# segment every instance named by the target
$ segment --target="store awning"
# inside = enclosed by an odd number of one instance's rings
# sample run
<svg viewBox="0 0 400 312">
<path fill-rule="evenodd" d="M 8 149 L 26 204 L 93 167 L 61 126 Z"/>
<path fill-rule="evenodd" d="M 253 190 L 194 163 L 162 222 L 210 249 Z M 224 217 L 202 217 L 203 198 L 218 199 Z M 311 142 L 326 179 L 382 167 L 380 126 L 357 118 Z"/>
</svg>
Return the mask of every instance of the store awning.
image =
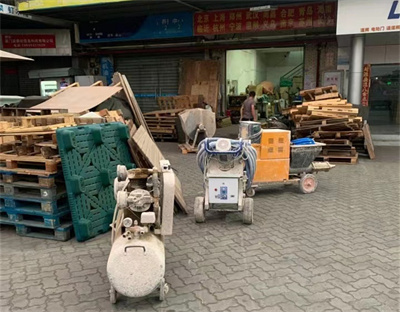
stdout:
<svg viewBox="0 0 400 312">
<path fill-rule="evenodd" d="M 0 62 L 11 61 L 35 61 L 31 58 L 29 58 L 15 54 L 0 50 Z"/>
</svg>

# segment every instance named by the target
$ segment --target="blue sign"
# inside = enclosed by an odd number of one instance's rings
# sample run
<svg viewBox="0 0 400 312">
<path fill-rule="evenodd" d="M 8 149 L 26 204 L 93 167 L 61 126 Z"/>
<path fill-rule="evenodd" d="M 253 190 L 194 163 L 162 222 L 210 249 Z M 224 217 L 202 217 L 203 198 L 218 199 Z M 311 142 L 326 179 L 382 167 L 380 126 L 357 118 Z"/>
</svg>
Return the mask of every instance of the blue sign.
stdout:
<svg viewBox="0 0 400 312">
<path fill-rule="evenodd" d="M 86 23 L 80 24 L 80 42 L 83 43 L 109 42 L 152 39 L 187 37 L 193 36 L 193 14 L 189 12 L 182 12 L 178 13 L 174 13 L 146 16 L 148 17 L 121 18 L 123 19 Z"/>
<path fill-rule="evenodd" d="M 396 11 L 398 4 L 399 1 L 393 1 L 393 3 L 391 9 L 389 13 L 388 19 L 399 19 L 400 17 L 400 13 L 396 13 Z"/>
<path fill-rule="evenodd" d="M 114 73 L 113 62 L 111 57 L 106 57 L 104 56 L 100 58 L 101 71 L 101 75 L 105 77 L 107 81 L 107 85 L 110 85 L 112 82 L 112 78 Z"/>
</svg>

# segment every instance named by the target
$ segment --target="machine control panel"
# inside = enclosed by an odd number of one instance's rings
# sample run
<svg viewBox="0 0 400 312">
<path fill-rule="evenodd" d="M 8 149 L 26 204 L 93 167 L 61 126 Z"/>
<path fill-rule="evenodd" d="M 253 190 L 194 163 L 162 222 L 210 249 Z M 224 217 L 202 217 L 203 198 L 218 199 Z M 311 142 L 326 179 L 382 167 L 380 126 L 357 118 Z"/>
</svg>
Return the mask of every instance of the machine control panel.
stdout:
<svg viewBox="0 0 400 312">
<path fill-rule="evenodd" d="M 224 203 L 238 203 L 238 178 L 209 178 L 209 202 L 217 204 L 219 203 L 223 204 Z"/>
</svg>

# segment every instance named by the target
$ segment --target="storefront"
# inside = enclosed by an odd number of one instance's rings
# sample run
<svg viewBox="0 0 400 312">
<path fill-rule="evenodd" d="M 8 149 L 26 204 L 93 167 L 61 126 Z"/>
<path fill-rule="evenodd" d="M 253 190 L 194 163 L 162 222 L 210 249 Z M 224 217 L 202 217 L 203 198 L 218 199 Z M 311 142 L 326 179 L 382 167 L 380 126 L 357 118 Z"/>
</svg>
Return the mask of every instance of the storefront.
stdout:
<svg viewBox="0 0 400 312">
<path fill-rule="evenodd" d="M 40 95 L 40 78 L 29 78 L 29 72 L 34 70 L 69 67 L 72 65 L 72 55 L 70 31 L 61 29 L 2 29 L 0 49 L 13 53 L 33 58 L 34 62 L 8 62 L 1 66 L 1 89 L 3 95 L 18 95 L 23 96 L 36 95 Z"/>
<path fill-rule="evenodd" d="M 312 88 L 324 84 L 324 72 L 336 70 L 337 48 L 335 29 L 337 5 L 335 1 L 323 1 L 319 3 L 291 4 L 275 6 L 260 6 L 236 9 L 221 4 L 219 10 L 201 11 L 186 6 L 185 10 L 173 13 L 153 13 L 133 18 L 124 14 L 121 3 L 121 17 L 117 19 L 98 13 L 99 17 L 88 22 L 85 16 L 76 28 L 75 38 L 79 38 L 74 47 L 75 56 L 72 61 L 86 70 L 94 71 L 98 74 L 105 76 L 110 84 L 113 71 L 118 71 L 125 74 L 130 82 L 140 105 L 145 112 L 157 109 L 157 97 L 179 94 L 181 61 L 185 59 L 215 60 L 219 61 L 219 115 L 225 115 L 230 96 L 245 93 L 249 85 L 256 85 L 264 81 L 271 81 L 278 97 L 289 103 L 294 100 L 300 88 Z M 69 13 L 60 9 L 53 9 L 53 15 L 64 19 Z M 116 14 L 117 9 L 112 9 L 109 14 Z"/>
<path fill-rule="evenodd" d="M 338 69 L 345 73 L 345 94 L 353 105 L 360 106 L 362 114 L 371 126 L 372 132 L 380 134 L 392 134 L 399 133 L 400 115 L 400 85 L 399 81 L 400 75 L 400 6 L 397 1 L 387 0 L 377 2 L 370 0 L 359 1 L 351 0 L 338 0 L 338 22 L 337 31 L 339 47 L 338 52 Z M 353 18 L 356 13 L 358 18 Z M 350 19 L 353 23 L 347 23 Z"/>
</svg>

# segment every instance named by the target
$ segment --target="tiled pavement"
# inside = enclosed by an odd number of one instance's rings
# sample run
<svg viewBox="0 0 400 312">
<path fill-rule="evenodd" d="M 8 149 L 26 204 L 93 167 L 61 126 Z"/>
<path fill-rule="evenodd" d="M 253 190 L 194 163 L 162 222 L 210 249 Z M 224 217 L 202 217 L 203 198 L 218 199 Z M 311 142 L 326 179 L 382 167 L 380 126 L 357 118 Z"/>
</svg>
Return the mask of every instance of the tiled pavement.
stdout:
<svg viewBox="0 0 400 312">
<path fill-rule="evenodd" d="M 327 173 L 319 174 L 319 186 L 316 193 L 307 195 L 300 194 L 296 186 L 273 185 L 259 190 L 255 197 L 255 220 L 253 226 L 242 225 L 240 215 L 232 214 L 210 213 L 205 224 L 195 224 L 193 214 L 176 216 L 173 236 L 166 239 L 167 261 L 166 278 L 171 290 L 162 304 L 154 297 L 139 299 L 120 298 L 114 307 L 109 303 L 106 264 L 110 246 L 110 234 L 105 234 L 84 243 L 78 243 L 73 239 L 65 243 L 19 237 L 12 228 L 1 227 L 0 311 L 71 311 L 75 312 L 118 311 L 305 311 L 399 311 L 399 254 L 400 250 L 399 229 L 400 216 L 399 199 L 399 155 L 397 149 L 379 147 L 376 161 L 361 159 L 358 165 L 342 165 Z M 185 196 L 191 211 L 194 197 L 202 193 L 201 176 L 196 164 L 194 154 L 181 155 L 175 143 L 159 143 L 160 147 L 176 169 L 184 187 Z M 222 129 L 226 134 L 236 134 L 236 128 Z"/>
</svg>

